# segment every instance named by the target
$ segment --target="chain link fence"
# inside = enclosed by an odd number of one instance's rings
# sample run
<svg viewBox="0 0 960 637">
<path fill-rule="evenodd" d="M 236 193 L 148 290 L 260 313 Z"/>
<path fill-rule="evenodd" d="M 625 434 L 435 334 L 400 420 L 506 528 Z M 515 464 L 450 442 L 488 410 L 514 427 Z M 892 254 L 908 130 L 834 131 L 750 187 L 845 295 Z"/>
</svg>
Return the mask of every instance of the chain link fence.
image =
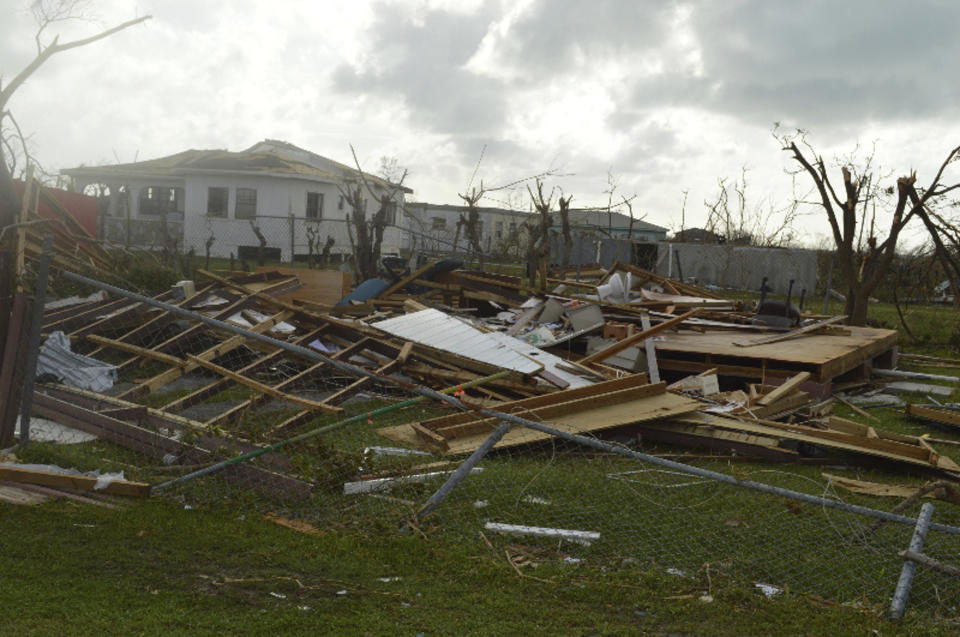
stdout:
<svg viewBox="0 0 960 637">
<path fill-rule="evenodd" d="M 101 216 L 101 235 L 105 243 L 127 249 L 167 253 L 173 262 L 189 256 L 199 259 L 232 259 L 249 264 L 310 262 L 315 264 L 344 262 L 354 252 L 346 219 L 313 219 L 288 215 L 259 215 L 249 219 L 219 218 L 207 216 L 194 216 L 185 220 L 182 214 L 166 214 L 154 218 Z M 405 231 L 396 226 L 387 226 L 384 231 L 381 251 L 383 255 L 399 255 L 403 244 Z"/>
</svg>

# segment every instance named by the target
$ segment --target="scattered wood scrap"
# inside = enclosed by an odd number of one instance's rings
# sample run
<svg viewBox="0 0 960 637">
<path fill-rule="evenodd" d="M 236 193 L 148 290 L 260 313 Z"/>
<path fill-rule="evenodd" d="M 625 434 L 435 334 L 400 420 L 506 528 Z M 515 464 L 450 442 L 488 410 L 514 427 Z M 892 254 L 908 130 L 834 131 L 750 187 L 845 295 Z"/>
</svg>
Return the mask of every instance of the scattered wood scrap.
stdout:
<svg viewBox="0 0 960 637">
<path fill-rule="evenodd" d="M 763 419 L 752 420 L 744 417 L 698 412 L 646 425 L 640 428 L 657 428 L 669 431 L 677 424 L 676 429 L 688 432 L 690 424 L 695 426 L 705 445 L 724 448 L 726 432 L 737 432 L 812 444 L 840 453 L 850 453 L 938 471 L 955 472 L 960 470 L 960 466 L 950 458 L 936 451 L 921 437 L 886 431 L 837 417 L 830 418 L 826 429 L 809 424 L 785 423 Z"/>
<path fill-rule="evenodd" d="M 960 429 L 960 411 L 951 409 L 914 404 L 908 404 L 905 408 L 905 413 L 918 419 L 954 428 Z"/>
</svg>

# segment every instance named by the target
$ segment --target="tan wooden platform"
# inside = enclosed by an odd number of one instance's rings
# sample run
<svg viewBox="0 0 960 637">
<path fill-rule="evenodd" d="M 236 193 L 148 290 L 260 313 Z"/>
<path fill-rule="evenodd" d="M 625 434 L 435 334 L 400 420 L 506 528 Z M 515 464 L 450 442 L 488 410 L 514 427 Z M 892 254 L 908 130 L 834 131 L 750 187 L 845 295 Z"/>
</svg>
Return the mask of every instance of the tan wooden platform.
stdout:
<svg viewBox="0 0 960 637">
<path fill-rule="evenodd" d="M 663 339 L 656 341 L 658 363 L 661 369 L 688 372 L 697 372 L 716 367 L 721 374 L 759 378 L 765 376 L 789 376 L 801 371 L 810 371 L 812 381 L 827 382 L 891 350 L 896 346 L 898 335 L 895 330 L 844 326 L 848 334 L 807 334 L 783 341 L 740 348 L 733 343 L 756 338 L 758 333 L 734 330 L 719 330 L 700 332 L 685 330 L 667 333 Z"/>
</svg>

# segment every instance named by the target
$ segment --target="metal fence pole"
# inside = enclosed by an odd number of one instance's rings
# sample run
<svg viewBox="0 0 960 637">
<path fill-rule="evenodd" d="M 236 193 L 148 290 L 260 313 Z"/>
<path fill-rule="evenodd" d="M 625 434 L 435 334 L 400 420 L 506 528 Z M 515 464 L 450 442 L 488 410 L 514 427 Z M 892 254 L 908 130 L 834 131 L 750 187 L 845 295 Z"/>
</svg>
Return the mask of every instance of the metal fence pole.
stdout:
<svg viewBox="0 0 960 637">
<path fill-rule="evenodd" d="M 295 218 L 292 213 L 288 216 L 289 230 L 289 244 L 290 254 L 289 261 L 291 268 L 294 264 L 295 260 Z"/>
<path fill-rule="evenodd" d="M 834 270 L 836 263 L 836 255 L 834 254 L 831 260 L 828 276 L 825 288 L 824 306 L 823 313 L 827 315 L 829 307 L 830 289 L 831 289 Z"/>
<path fill-rule="evenodd" d="M 895 619 L 900 619 L 904 614 L 906 603 L 910 593 L 916 568 L 916 562 L 910 559 L 905 559 L 891 604 L 891 616 Z M 926 535 L 930 527 L 930 523 L 933 511 L 933 505 L 925 502 L 921 509 L 909 546 L 909 551 L 915 553 L 922 552 Z"/>
<path fill-rule="evenodd" d="M 459 484 L 470 474 L 472 470 L 503 437 L 512 428 L 509 422 L 501 422 L 498 428 L 492 432 L 484 442 L 453 472 L 447 480 L 424 504 L 414 517 L 418 520 L 433 512 Z"/>
<path fill-rule="evenodd" d="M 54 238 L 53 234 L 47 234 L 44 238 L 34 298 L 34 311 L 27 352 L 27 360 L 24 375 L 24 384 L 21 401 L 20 430 L 19 447 L 26 447 L 29 442 L 30 414 L 32 410 L 33 394 L 36 371 L 39 354 L 45 300 L 49 271 L 50 254 Z"/>
</svg>

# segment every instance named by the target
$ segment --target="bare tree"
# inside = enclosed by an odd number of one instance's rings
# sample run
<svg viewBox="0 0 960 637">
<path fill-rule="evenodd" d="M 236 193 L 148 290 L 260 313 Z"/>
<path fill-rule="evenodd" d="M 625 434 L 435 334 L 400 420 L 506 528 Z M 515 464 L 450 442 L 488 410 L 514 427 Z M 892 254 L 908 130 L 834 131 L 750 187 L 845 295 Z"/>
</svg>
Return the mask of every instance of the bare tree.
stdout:
<svg viewBox="0 0 960 637">
<path fill-rule="evenodd" d="M 569 216 L 570 204 L 572 200 L 572 195 L 569 195 L 565 198 L 561 195 L 558 200 L 558 212 L 561 224 L 561 234 L 563 245 L 563 251 L 561 259 L 561 266 L 565 269 L 570 265 L 570 261 L 572 250 L 573 240 Z"/>
<path fill-rule="evenodd" d="M 915 185 L 917 178 L 915 173 L 898 178 L 895 186 L 881 188 L 875 179 L 871 160 L 859 168 L 850 161 L 841 164 L 842 191 L 838 192 L 830 178 L 826 163 L 806 141 L 802 131 L 794 135 L 780 137 L 783 149 L 791 154 L 800 167 L 799 172 L 806 173 L 813 182 L 819 199 L 814 203 L 826 213 L 836 251 L 836 263 L 847 292 L 845 313 L 851 325 L 865 325 L 869 296 L 888 272 L 896 250 L 901 231 L 915 215 L 927 219 L 926 208 L 940 201 L 949 192 L 960 188 L 960 183 L 945 185 L 941 182 L 945 169 L 960 155 L 960 146 L 948 153 L 934 177 L 926 188 L 918 191 Z M 889 223 L 882 237 L 877 214 L 877 206 L 893 208 Z"/>
<path fill-rule="evenodd" d="M 357 170 L 357 180 L 341 187 L 340 192 L 350 209 L 347 219 L 348 235 L 354 255 L 354 273 L 358 282 L 377 277 L 379 270 L 383 236 L 391 215 L 397 209 L 396 200 L 397 193 L 401 191 L 408 171 L 404 170 L 397 182 L 384 181 L 389 185 L 384 189 L 374 189 L 361 167 L 355 151 L 351 144 L 351 150 Z M 377 209 L 371 217 L 367 218 L 367 201 L 364 192 L 377 204 Z"/>
<path fill-rule="evenodd" d="M 539 288 L 545 291 L 547 287 L 547 269 L 550 247 L 550 237 L 552 222 L 550 215 L 552 204 L 552 192 L 544 197 L 543 188 L 543 181 L 536 179 L 536 194 L 532 191 L 528 184 L 527 189 L 536 213 L 536 220 L 525 224 L 528 240 L 527 255 L 527 273 L 530 285 L 536 287 L 539 277 Z M 565 205 L 570 205 L 568 200 Z"/>
<path fill-rule="evenodd" d="M 464 201 L 467 207 L 466 217 L 461 213 L 457 226 L 457 237 L 459 237 L 462 228 L 470 246 L 470 250 L 477 259 L 481 270 L 484 266 L 484 252 L 482 244 L 482 224 L 477 204 L 484 195 L 484 191 L 482 181 L 479 189 L 471 188 L 466 194 L 458 193 L 459 198 Z"/>
<path fill-rule="evenodd" d="M 9 104 L 15 93 L 45 62 L 58 53 L 90 44 L 152 18 L 148 15 L 127 21 L 89 37 L 61 43 L 58 35 L 48 42 L 44 42 L 44 32 L 56 23 L 80 18 L 82 3 L 78 0 L 37 0 L 30 5 L 39 26 L 34 36 L 37 50 L 36 56 L 6 84 L 0 82 L 0 138 L 4 139 L 0 146 L 0 227 L 15 224 L 18 199 L 13 186 L 10 162 L 14 156 L 11 137 L 15 135 L 19 140 L 24 153 L 28 155 L 23 135 L 9 109 Z"/>
<path fill-rule="evenodd" d="M 764 247 L 783 247 L 794 240 L 793 226 L 799 214 L 800 207 L 798 202 L 794 201 L 785 206 L 779 208 L 768 202 L 750 206 L 746 192 L 748 188 L 747 168 L 742 168 L 740 178 L 731 182 L 726 178 L 718 179 L 718 191 L 714 200 L 704 202 L 708 212 L 705 229 L 709 231 L 721 241 L 737 244 L 748 244 Z"/>
</svg>

